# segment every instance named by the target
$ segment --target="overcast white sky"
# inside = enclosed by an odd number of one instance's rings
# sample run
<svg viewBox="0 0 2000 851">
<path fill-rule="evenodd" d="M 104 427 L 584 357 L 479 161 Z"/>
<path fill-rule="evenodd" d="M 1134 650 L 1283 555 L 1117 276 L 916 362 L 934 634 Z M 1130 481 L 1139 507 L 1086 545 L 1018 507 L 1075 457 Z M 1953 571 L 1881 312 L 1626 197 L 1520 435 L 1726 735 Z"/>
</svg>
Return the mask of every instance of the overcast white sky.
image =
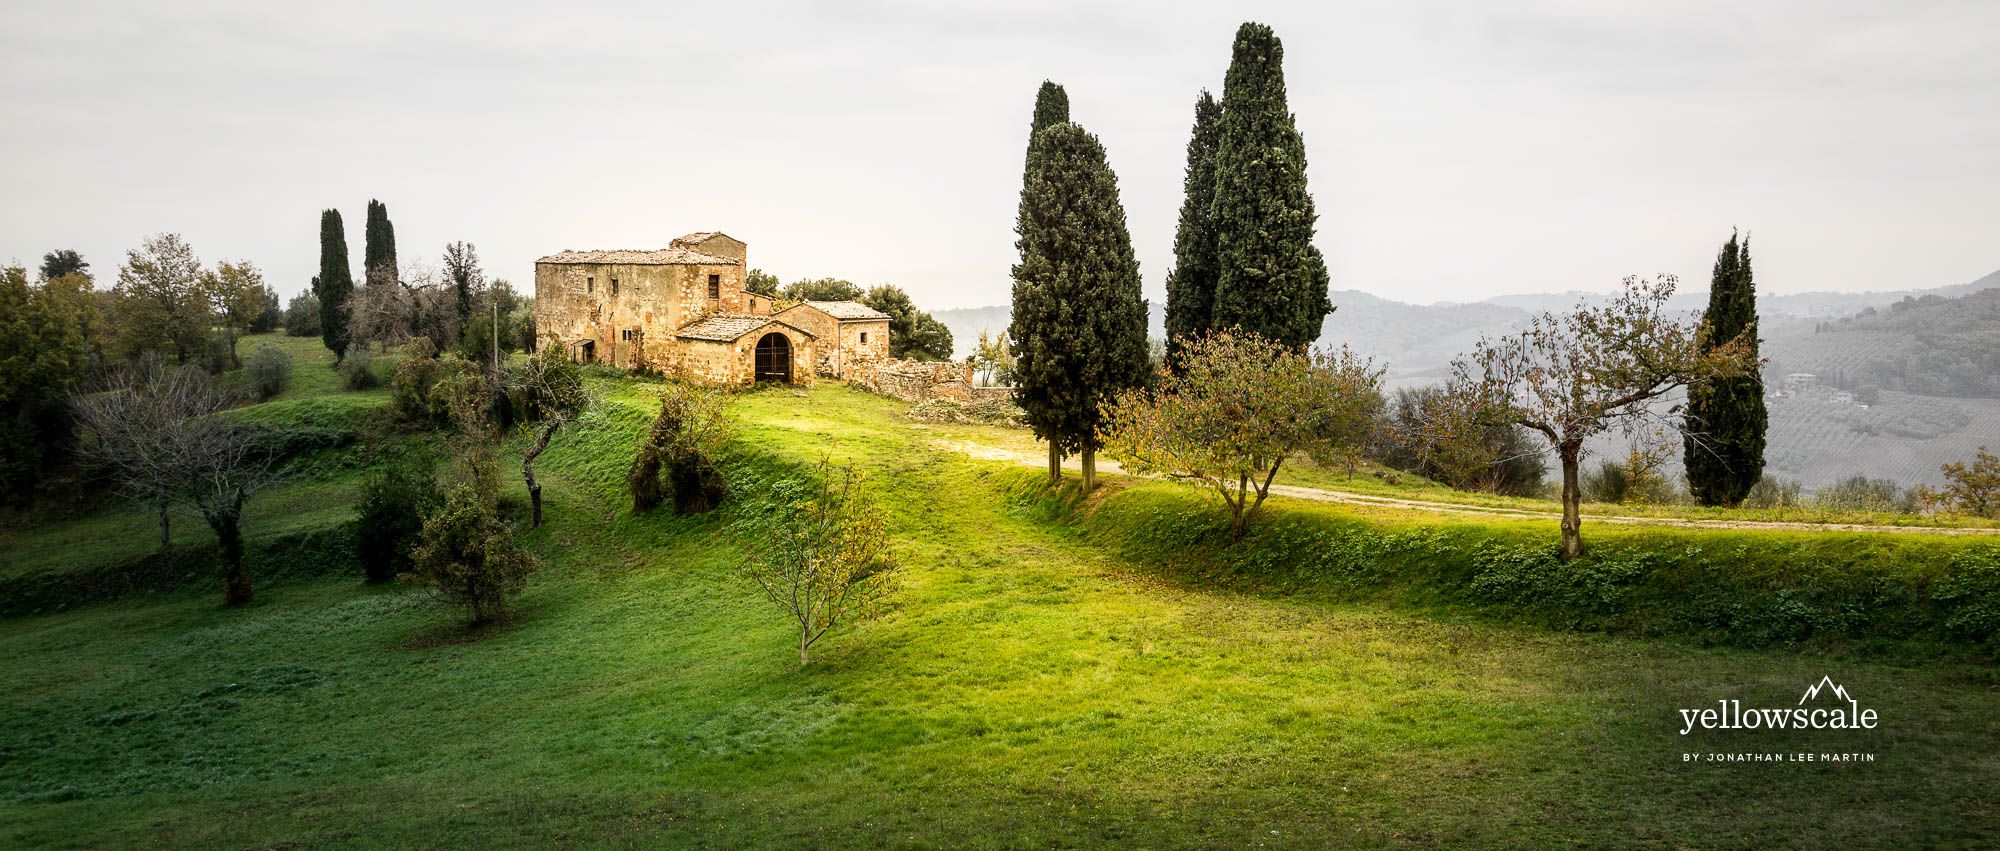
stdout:
<svg viewBox="0 0 2000 851">
<path fill-rule="evenodd" d="M 1168 267 L 1193 99 L 1203 86 L 1219 90 L 1234 30 L 1244 18 L 1271 23 L 1284 41 L 1291 104 L 1305 137 L 1333 286 L 1418 302 L 1613 286 L 1626 273 L 1675 272 L 1701 288 L 1715 248 L 1735 225 L 1755 231 L 1759 282 L 1768 292 L 1924 288 L 1968 281 L 2000 266 L 2000 2 L 1681 0 L 1659 2 L 983 3 L 159 3 L 9 0 L 0 11 L 0 255 L 33 266 L 49 248 L 77 247 L 107 284 L 127 249 L 152 232 L 181 231 L 205 259 L 249 258 L 286 294 L 302 290 L 316 269 L 318 211 L 341 208 L 358 269 L 365 201 L 388 203 L 403 259 L 436 259 L 447 240 L 475 241 L 491 275 L 529 283 L 534 258 L 563 249 L 660 247 L 680 232 L 717 228 L 749 241 L 751 262 L 786 279 L 823 276 L 901 284 L 929 309 L 1006 302 L 1014 212 L 1033 92 L 1044 77 L 1066 85 L 1077 121 L 1103 138 L 1118 176 L 1150 296 L 1159 299 Z"/>
</svg>

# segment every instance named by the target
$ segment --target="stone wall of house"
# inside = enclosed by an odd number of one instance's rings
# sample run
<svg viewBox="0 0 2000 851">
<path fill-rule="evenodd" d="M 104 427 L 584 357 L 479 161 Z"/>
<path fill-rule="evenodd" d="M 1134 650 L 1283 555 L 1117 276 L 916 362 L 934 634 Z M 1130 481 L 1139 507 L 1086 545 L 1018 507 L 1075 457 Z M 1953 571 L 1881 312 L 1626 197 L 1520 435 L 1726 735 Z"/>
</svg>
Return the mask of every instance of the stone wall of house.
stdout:
<svg viewBox="0 0 2000 851">
<path fill-rule="evenodd" d="M 551 338 L 582 359 L 586 343 L 590 343 L 588 360 L 627 368 L 653 366 L 669 351 L 676 330 L 710 313 L 752 313 L 751 295 L 743 290 L 745 269 L 739 265 L 686 265 L 537 263 L 535 276 L 535 308 L 537 333 L 544 343 Z M 721 298 L 709 299 L 708 279 L 715 275 Z"/>
<path fill-rule="evenodd" d="M 841 323 L 839 337 L 843 365 L 857 365 L 865 363 L 881 363 L 889 360 L 889 330 L 888 319 L 878 320 L 852 321 Z"/>
<path fill-rule="evenodd" d="M 815 367 L 818 374 L 829 377 L 847 377 L 851 367 L 866 362 L 888 361 L 888 344 L 889 332 L 887 320 L 852 320 L 844 322 L 811 305 L 800 304 L 777 313 L 785 321 L 806 329 L 819 338 L 819 349 Z"/>
<path fill-rule="evenodd" d="M 907 360 L 891 360 L 885 358 L 879 361 L 867 361 L 852 364 L 846 379 L 855 386 L 883 395 L 914 402 L 932 399 L 948 399 L 960 402 L 971 402 L 974 394 L 973 372 L 969 362 L 930 362 Z"/>
<path fill-rule="evenodd" d="M 723 386 L 749 386 L 755 383 L 755 346 L 767 332 L 783 334 L 792 344 L 792 383 L 808 387 L 816 382 L 810 365 L 815 362 L 815 344 L 810 337 L 793 329 L 773 325 L 732 342 L 679 339 L 670 356 L 662 359 L 659 370 L 699 383 Z"/>
<path fill-rule="evenodd" d="M 671 239 L 671 245 L 690 249 L 714 256 L 731 258 L 741 262 L 747 270 L 747 244 L 721 233 L 710 233 L 707 238 L 697 241 L 689 241 L 683 238 Z"/>
</svg>

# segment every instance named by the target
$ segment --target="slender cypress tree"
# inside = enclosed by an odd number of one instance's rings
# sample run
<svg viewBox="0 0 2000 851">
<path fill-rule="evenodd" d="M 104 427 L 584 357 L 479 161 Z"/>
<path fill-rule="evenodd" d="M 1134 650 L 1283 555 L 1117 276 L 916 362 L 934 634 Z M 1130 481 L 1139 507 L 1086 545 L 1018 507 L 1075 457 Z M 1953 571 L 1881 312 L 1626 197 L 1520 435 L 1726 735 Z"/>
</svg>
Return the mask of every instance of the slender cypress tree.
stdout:
<svg viewBox="0 0 2000 851">
<path fill-rule="evenodd" d="M 320 326 L 323 343 L 336 354 L 336 367 L 343 360 L 350 341 L 346 311 L 353 287 L 342 218 L 337 209 L 323 210 L 320 231 L 320 273 L 314 282 L 313 293 L 318 298 L 320 309 Z"/>
<path fill-rule="evenodd" d="M 1324 259 L 1312 242 L 1317 217 L 1306 183 L 1306 159 L 1303 141 L 1288 106 L 1282 67 L 1282 44 L 1268 26 L 1248 22 L 1239 27 L 1225 80 L 1216 163 L 1215 217 L 1220 270 L 1213 305 L 1213 327 L 1241 329 L 1301 350 L 1319 336 L 1324 316 L 1333 310 L 1328 292 L 1329 278 Z"/>
<path fill-rule="evenodd" d="M 1743 376 L 1716 380 L 1689 387 L 1684 434 L 1684 462 L 1691 493 L 1704 505 L 1739 506 L 1762 474 L 1768 417 L 1761 374 L 1753 370 Z M 1747 335 L 1751 357 L 1757 357 L 1756 298 L 1748 238 L 1734 233 L 1719 253 L 1713 269 L 1709 301 L 1698 343 L 1706 352 Z"/>
<path fill-rule="evenodd" d="M 1203 90 L 1196 102 L 1194 124 L 1188 145 L 1184 182 L 1184 202 L 1179 215 L 1175 244 L 1175 266 L 1166 280 L 1167 302 L 1165 320 L 1168 360 L 1171 364 L 1185 344 L 1212 329 L 1213 305 L 1219 273 L 1218 245 L 1216 239 L 1215 200 L 1216 181 L 1215 156 L 1219 140 L 1222 109 L 1207 90 Z"/>
<path fill-rule="evenodd" d="M 376 200 L 370 199 L 365 227 L 364 266 L 364 280 L 369 283 L 398 281 L 398 269 L 393 225 L 386 212 L 386 205 Z"/>
<path fill-rule="evenodd" d="M 1069 101 L 1065 90 L 1062 86 L 1046 79 L 1038 90 L 1031 127 L 1028 152 L 1031 157 L 1041 129 L 1068 122 L 1070 118 Z"/>
<path fill-rule="evenodd" d="M 1085 491 L 1093 488 L 1100 406 L 1118 392 L 1144 382 L 1147 376 L 1146 304 L 1116 180 L 1098 139 L 1073 123 L 1061 123 L 1041 130 L 1031 146 L 1017 230 L 1021 261 L 1014 267 L 1013 312 L 1009 334 L 1016 348 L 1017 397 L 1038 437 L 1049 442 L 1051 481 L 1060 479 L 1060 460 L 1071 451 L 1082 453 Z"/>
</svg>

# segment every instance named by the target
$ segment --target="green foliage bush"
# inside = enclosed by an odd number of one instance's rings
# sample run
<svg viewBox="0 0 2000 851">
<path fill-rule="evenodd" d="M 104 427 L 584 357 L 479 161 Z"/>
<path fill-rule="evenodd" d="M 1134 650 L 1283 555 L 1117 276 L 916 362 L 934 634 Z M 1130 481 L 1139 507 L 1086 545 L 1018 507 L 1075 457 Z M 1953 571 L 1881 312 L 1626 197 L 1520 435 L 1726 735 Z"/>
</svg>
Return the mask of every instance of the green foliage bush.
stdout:
<svg viewBox="0 0 2000 851">
<path fill-rule="evenodd" d="M 245 364 L 252 390 L 260 401 L 267 401 L 282 393 L 289 383 L 293 366 L 291 357 L 287 352 L 275 345 L 267 345 L 257 348 Z"/>
<path fill-rule="evenodd" d="M 645 512 L 659 505 L 667 495 L 672 495 L 677 513 L 685 515 L 703 514 L 720 506 L 729 494 L 729 486 L 715 460 L 734 432 L 734 424 L 727 414 L 727 398 L 720 391 L 675 382 L 663 386 L 661 408 L 646 436 L 642 439 L 627 477 L 635 512 Z"/>
<path fill-rule="evenodd" d="M 419 539 L 426 518 L 443 501 L 435 470 L 435 460 L 426 453 L 408 452 L 392 459 L 365 479 L 352 528 L 357 553 L 368 582 L 387 581 L 412 569 L 411 551 Z"/>
<path fill-rule="evenodd" d="M 318 336 L 320 332 L 320 300 L 310 293 L 304 293 L 292 298 L 286 308 L 283 320 L 286 336 L 305 337 Z"/>
<path fill-rule="evenodd" d="M 490 459 L 476 455 L 466 460 L 458 480 L 445 493 L 440 504 L 426 516 L 411 556 L 416 574 L 441 603 L 466 608 L 472 626 L 492 620 L 505 613 L 509 599 L 525 588 L 528 575 L 540 567 L 537 559 L 517 543 L 512 529 L 502 516 L 497 498 L 498 484 Z"/>
<path fill-rule="evenodd" d="M 398 420 L 409 425 L 434 428 L 473 428 L 485 422 L 491 407 L 491 390 L 481 368 L 454 351 L 433 357 L 434 350 L 428 340 L 412 344 L 391 380 L 391 409 Z"/>
<path fill-rule="evenodd" d="M 382 383 L 381 378 L 375 367 L 372 356 L 363 349 L 358 348 L 351 351 L 339 368 L 343 376 L 345 388 L 350 391 L 364 391 L 380 387 Z"/>
</svg>

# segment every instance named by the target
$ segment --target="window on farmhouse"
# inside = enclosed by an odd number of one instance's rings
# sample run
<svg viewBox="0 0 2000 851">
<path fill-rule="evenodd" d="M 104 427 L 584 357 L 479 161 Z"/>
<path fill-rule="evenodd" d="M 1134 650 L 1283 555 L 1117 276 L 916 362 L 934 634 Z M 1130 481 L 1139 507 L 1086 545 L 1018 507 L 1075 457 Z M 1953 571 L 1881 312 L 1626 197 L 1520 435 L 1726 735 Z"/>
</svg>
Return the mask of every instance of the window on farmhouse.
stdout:
<svg viewBox="0 0 2000 851">
<path fill-rule="evenodd" d="M 869 340 L 868 332 L 860 332 L 860 343 L 867 344 Z"/>
<path fill-rule="evenodd" d="M 618 279 L 613 276 L 610 280 L 610 289 L 611 295 L 616 296 L 619 294 L 620 289 Z"/>
<path fill-rule="evenodd" d="M 586 290 L 587 294 L 594 293 L 594 276 L 586 276 Z"/>
<path fill-rule="evenodd" d="M 708 275 L 708 297 L 713 300 L 719 299 L 721 294 L 720 281 L 720 276 L 715 274 Z"/>
</svg>

